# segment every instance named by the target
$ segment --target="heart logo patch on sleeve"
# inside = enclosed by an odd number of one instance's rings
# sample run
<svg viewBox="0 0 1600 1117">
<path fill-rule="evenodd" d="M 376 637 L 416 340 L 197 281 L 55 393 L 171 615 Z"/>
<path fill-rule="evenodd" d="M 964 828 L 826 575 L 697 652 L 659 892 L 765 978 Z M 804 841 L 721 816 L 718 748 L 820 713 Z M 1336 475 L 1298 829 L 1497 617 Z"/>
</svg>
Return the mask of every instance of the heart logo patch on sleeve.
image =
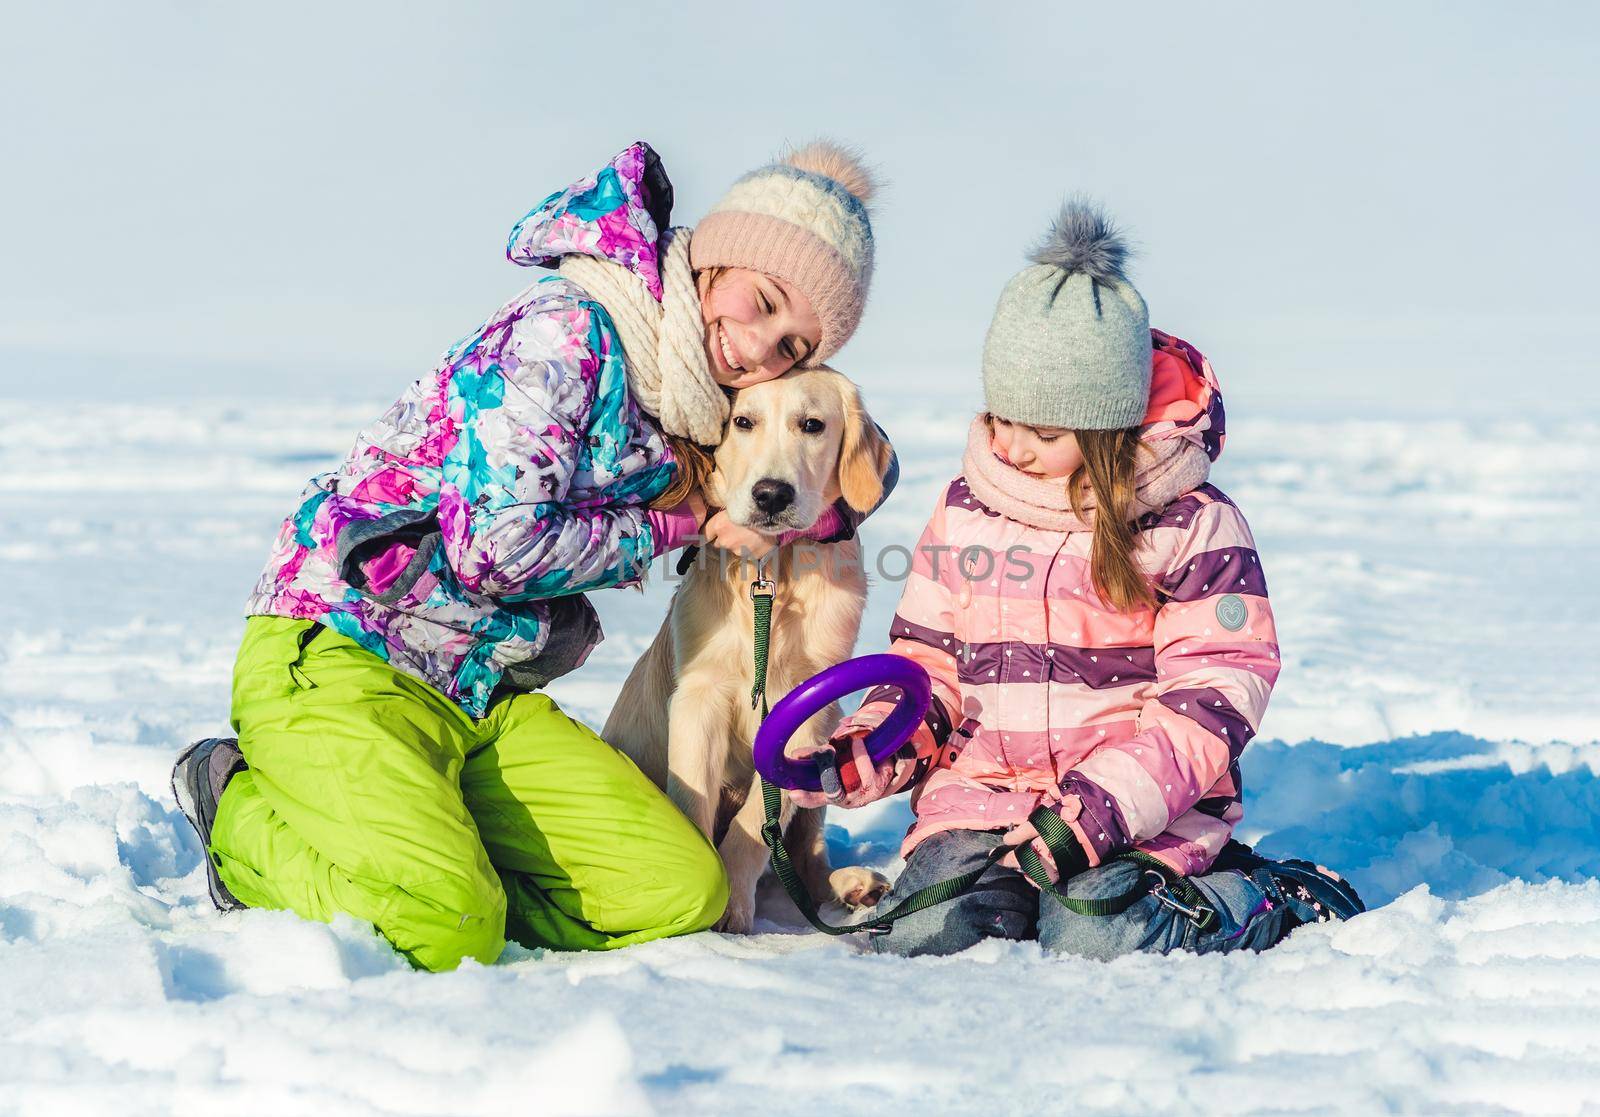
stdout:
<svg viewBox="0 0 1600 1117">
<path fill-rule="evenodd" d="M 1248 609 L 1242 598 L 1234 594 L 1225 594 L 1218 600 L 1215 609 L 1217 622 L 1230 631 L 1237 631 L 1244 627 L 1248 620 Z"/>
</svg>

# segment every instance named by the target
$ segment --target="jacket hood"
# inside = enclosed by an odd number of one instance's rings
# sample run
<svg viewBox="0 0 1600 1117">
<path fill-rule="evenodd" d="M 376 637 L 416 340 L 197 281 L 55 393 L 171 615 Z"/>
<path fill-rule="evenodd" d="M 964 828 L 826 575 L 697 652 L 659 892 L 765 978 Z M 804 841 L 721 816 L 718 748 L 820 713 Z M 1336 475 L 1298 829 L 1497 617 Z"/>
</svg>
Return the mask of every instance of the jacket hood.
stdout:
<svg viewBox="0 0 1600 1117">
<path fill-rule="evenodd" d="M 1218 381 L 1209 363 L 1200 352 L 1187 342 L 1152 328 L 1153 355 L 1150 400 L 1141 427 L 1143 441 L 1157 443 L 1170 438 L 1182 438 L 1202 447 L 1210 460 L 1215 461 L 1220 455 L 1225 439 L 1225 413 Z"/>
<path fill-rule="evenodd" d="M 636 141 L 595 172 L 548 196 L 514 226 L 507 244 L 507 258 L 522 266 L 557 267 L 563 255 L 589 255 L 621 265 L 638 275 L 658 301 L 662 296 L 659 238 L 669 223 L 674 191 L 656 152 L 644 141 Z"/>
</svg>

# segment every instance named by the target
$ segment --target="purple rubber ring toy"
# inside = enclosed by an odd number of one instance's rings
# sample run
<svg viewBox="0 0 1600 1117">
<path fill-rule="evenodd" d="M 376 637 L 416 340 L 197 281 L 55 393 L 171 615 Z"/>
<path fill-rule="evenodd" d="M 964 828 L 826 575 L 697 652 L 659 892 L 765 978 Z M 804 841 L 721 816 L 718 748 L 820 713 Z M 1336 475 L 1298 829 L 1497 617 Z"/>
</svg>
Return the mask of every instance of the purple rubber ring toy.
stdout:
<svg viewBox="0 0 1600 1117">
<path fill-rule="evenodd" d="M 858 657 L 825 669 L 791 691 L 775 704 L 757 732 L 752 754 L 757 771 L 771 784 L 791 790 L 822 790 L 822 776 L 813 760 L 796 760 L 785 756 L 785 745 L 804 723 L 830 703 L 852 693 L 882 685 L 900 687 L 903 696 L 883 722 L 866 736 L 865 746 L 875 765 L 894 755 L 910 739 L 930 708 L 932 697 L 931 681 L 925 669 L 913 660 L 899 655 L 884 653 Z"/>
</svg>

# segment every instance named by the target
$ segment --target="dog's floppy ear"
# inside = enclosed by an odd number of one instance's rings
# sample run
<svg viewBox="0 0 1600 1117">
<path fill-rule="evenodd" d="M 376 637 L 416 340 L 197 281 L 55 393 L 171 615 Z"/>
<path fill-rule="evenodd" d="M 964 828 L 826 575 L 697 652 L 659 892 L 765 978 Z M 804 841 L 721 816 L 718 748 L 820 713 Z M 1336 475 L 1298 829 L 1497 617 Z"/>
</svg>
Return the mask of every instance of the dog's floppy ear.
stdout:
<svg viewBox="0 0 1600 1117">
<path fill-rule="evenodd" d="M 864 408 L 856 385 L 842 374 L 836 374 L 844 415 L 844 428 L 838 475 L 840 491 L 849 506 L 860 513 L 869 513 L 883 496 L 883 477 L 891 458 L 891 449 Z"/>
</svg>

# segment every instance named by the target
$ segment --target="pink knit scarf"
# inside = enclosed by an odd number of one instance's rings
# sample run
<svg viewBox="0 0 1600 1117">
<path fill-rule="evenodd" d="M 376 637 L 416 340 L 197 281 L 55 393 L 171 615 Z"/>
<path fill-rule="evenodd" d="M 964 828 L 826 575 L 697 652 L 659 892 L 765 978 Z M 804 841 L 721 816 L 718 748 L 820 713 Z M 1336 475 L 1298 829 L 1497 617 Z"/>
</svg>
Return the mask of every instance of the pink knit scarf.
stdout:
<svg viewBox="0 0 1600 1117">
<path fill-rule="evenodd" d="M 971 426 L 963 463 L 964 474 L 972 493 L 989 508 L 1009 518 L 1037 528 L 1060 531 L 1092 531 L 1095 500 L 1092 491 L 1081 497 L 1086 519 L 1079 519 L 1072 511 L 1066 481 L 1035 479 L 1000 460 L 991 449 L 991 433 L 983 415 L 978 415 Z M 1205 482 L 1209 474 L 1210 460 L 1201 444 L 1179 435 L 1144 441 L 1137 476 L 1133 518 L 1158 511 Z"/>
</svg>

